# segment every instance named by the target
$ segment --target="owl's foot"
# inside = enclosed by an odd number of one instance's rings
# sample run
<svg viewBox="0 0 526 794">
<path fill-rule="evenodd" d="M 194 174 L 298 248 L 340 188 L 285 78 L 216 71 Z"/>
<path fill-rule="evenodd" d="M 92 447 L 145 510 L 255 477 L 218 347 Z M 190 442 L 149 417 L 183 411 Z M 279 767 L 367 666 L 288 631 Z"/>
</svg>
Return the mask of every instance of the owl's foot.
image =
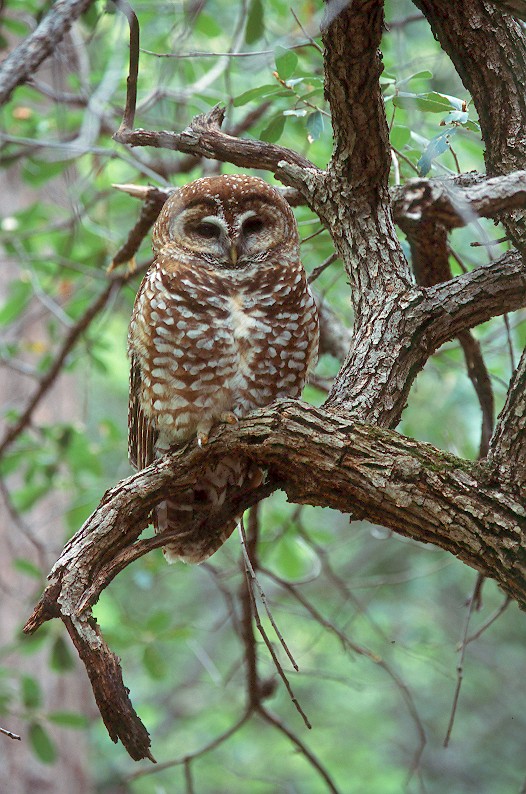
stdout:
<svg viewBox="0 0 526 794">
<path fill-rule="evenodd" d="M 215 423 L 211 421 L 207 421 L 200 424 L 197 429 L 197 441 L 199 447 L 203 447 L 208 443 L 210 431 Z M 227 411 L 220 414 L 217 420 L 219 423 L 236 424 L 238 419 L 232 411 Z"/>
<path fill-rule="evenodd" d="M 229 411 L 228 412 L 224 412 L 221 414 L 219 418 L 220 422 L 225 423 L 232 424 L 237 424 L 238 420 L 237 416 L 233 413 L 233 412 Z"/>
</svg>

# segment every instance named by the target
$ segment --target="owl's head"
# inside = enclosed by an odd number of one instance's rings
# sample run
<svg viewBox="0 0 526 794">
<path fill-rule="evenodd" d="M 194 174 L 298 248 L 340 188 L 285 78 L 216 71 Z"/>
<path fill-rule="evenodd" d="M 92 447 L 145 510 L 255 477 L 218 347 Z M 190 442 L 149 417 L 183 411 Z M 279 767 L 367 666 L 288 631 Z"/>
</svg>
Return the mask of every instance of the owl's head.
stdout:
<svg viewBox="0 0 526 794">
<path fill-rule="evenodd" d="M 262 179 L 245 175 L 225 175 L 199 179 L 175 191 L 166 202 L 154 226 L 152 235 L 154 252 L 158 254 L 165 246 L 176 247 L 179 253 L 185 253 L 217 267 L 239 269 L 256 262 L 262 262 L 273 254 L 297 252 L 298 236 L 294 215 L 285 199 Z"/>
</svg>

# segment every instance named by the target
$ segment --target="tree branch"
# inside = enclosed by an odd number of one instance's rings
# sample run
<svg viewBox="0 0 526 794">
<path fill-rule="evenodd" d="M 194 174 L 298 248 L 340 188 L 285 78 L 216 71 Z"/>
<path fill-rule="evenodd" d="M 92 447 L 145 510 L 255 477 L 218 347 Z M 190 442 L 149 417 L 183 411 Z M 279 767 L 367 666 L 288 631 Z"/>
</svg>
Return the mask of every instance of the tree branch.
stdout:
<svg viewBox="0 0 526 794">
<path fill-rule="evenodd" d="M 334 384 L 325 406 L 331 410 L 360 421 L 393 427 L 398 423 L 412 384 L 431 354 L 442 345 L 466 329 L 487 321 L 492 317 L 520 308 L 526 304 L 526 270 L 518 253 L 513 251 L 493 262 L 443 283 L 424 289 L 412 288 L 403 293 L 385 297 L 383 303 L 366 321 L 355 323 L 351 349 Z"/>
<path fill-rule="evenodd" d="M 526 499 L 526 482 L 519 474 L 526 471 L 526 348 L 511 381 L 504 407 L 499 417 L 490 446 L 489 459 L 499 469 L 501 476 L 517 486 L 522 497 Z"/>
<path fill-rule="evenodd" d="M 413 0 L 427 18 L 435 36 L 451 59 L 463 83 L 472 96 L 478 113 L 485 147 L 484 153 L 488 175 L 493 176 L 526 168 L 526 97 L 524 90 L 526 79 L 526 57 L 525 34 L 518 22 L 482 0 Z M 515 215 L 503 217 L 502 221 L 510 238 L 521 252 L 526 248 L 526 212 L 517 210 Z"/>
<path fill-rule="evenodd" d="M 497 217 L 501 212 L 526 207 L 526 171 L 516 171 L 509 174 L 493 178 L 479 177 L 474 181 L 465 177 L 456 177 L 449 179 L 410 179 L 403 185 L 391 189 L 394 220 L 406 234 L 410 235 L 416 225 L 429 219 L 440 224 L 447 230 L 464 226 L 480 217 Z"/>
<path fill-rule="evenodd" d="M 233 428 L 219 427 L 204 450 L 194 443 L 169 454 L 147 468 L 126 479 L 105 494 L 99 507 L 67 546 L 49 576 L 49 584 L 24 630 L 30 633 L 51 617 L 62 617 L 87 668 L 101 713 L 114 741 L 119 737 L 133 758 L 150 757 L 148 735 L 130 704 L 117 659 L 105 644 L 86 606 L 94 600 L 92 584 L 119 552 L 133 552 L 133 544 L 147 522 L 149 511 L 165 495 L 175 498 L 190 485 L 205 464 L 230 454 L 246 455 L 269 469 L 274 482 L 278 481 L 291 501 L 330 507 L 396 530 L 402 535 L 446 549 L 478 571 L 496 580 L 506 593 L 526 610 L 526 518 L 514 494 L 496 483 L 488 467 L 467 462 L 391 431 L 349 422 L 325 411 L 291 400 L 283 400 L 242 420 Z M 177 539 L 177 532 L 156 537 L 152 546 Z M 213 534 L 220 519 L 202 524 L 200 531 Z M 242 502 L 227 507 L 233 514 L 254 498 L 246 494 Z"/>
<path fill-rule="evenodd" d="M 205 157 L 247 168 L 269 170 L 284 184 L 294 187 L 304 194 L 309 183 L 304 178 L 306 170 L 313 177 L 322 173 L 313 163 L 299 154 L 285 147 L 250 139 L 240 139 L 220 131 L 225 112 L 224 108 L 217 106 L 208 113 L 196 116 L 188 127 L 181 133 L 165 131 L 132 130 L 120 129 L 114 136 L 115 140 L 128 146 L 149 146 L 179 151 L 188 154 Z M 308 203 L 311 196 L 306 196 Z"/>
<path fill-rule="evenodd" d="M 55 49 L 76 19 L 92 4 L 93 0 L 56 0 L 49 12 L 33 33 L 29 36 L 17 47 L 9 55 L 0 66 L 0 107 L 8 101 L 14 89 L 33 75 L 38 67 Z"/>
</svg>

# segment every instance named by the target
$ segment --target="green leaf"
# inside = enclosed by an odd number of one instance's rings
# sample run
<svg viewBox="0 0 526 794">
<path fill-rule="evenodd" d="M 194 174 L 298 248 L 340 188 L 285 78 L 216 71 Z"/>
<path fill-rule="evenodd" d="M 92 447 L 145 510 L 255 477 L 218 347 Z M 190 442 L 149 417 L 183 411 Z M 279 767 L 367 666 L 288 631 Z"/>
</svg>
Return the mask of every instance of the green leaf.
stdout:
<svg viewBox="0 0 526 794">
<path fill-rule="evenodd" d="M 54 744 L 49 735 L 41 724 L 37 722 L 34 722 L 29 725 L 28 735 L 31 748 L 38 759 L 44 763 L 50 764 L 54 763 L 57 757 L 57 752 Z"/>
<path fill-rule="evenodd" d="M 307 117 L 306 124 L 308 134 L 307 136 L 309 143 L 319 140 L 324 130 L 324 124 L 323 117 L 320 111 L 316 110 Z"/>
<path fill-rule="evenodd" d="M 463 111 L 455 110 L 447 114 L 441 122 L 442 125 L 449 124 L 464 124 L 468 121 L 469 115 L 468 111 Z"/>
<path fill-rule="evenodd" d="M 477 121 L 469 120 L 467 122 L 463 124 L 464 128 L 465 128 L 480 135 L 481 130 L 480 126 Z"/>
<path fill-rule="evenodd" d="M 401 92 L 392 97 L 392 101 L 395 106 L 406 109 L 417 109 L 421 111 L 440 113 L 453 109 L 462 110 L 462 100 L 435 92 L 431 92 L 423 94 L 416 94 Z M 460 103 L 460 108 L 457 104 Z"/>
<path fill-rule="evenodd" d="M 17 318 L 27 306 L 33 294 L 33 289 L 30 283 L 27 281 L 16 280 L 11 283 L 9 287 L 9 296 L 7 300 L 0 309 L 0 325 L 7 325 Z"/>
<path fill-rule="evenodd" d="M 318 574 L 320 562 L 317 556 L 302 539 L 295 536 L 285 535 L 279 542 L 274 544 L 269 553 L 268 565 L 282 578 L 291 582 L 300 581 Z"/>
<path fill-rule="evenodd" d="M 41 570 L 34 563 L 27 559 L 23 558 L 16 558 L 13 562 L 13 567 L 20 572 L 34 579 L 41 580 L 43 575 Z"/>
<path fill-rule="evenodd" d="M 143 655 L 143 664 L 148 674 L 155 680 L 163 679 L 167 673 L 167 666 L 165 658 L 159 651 L 155 645 L 152 643 L 145 648 Z"/>
<path fill-rule="evenodd" d="M 50 668 L 58 672 L 66 672 L 71 670 L 75 667 L 74 659 L 63 637 L 60 636 L 55 639 L 51 650 L 50 661 Z"/>
<path fill-rule="evenodd" d="M 422 70 L 407 77 L 402 80 L 396 82 L 397 87 L 404 85 L 406 85 L 409 81 L 417 79 L 429 79 L 433 77 L 433 73 L 428 70 Z"/>
<path fill-rule="evenodd" d="M 282 135 L 286 119 L 283 114 L 278 114 L 261 133 L 260 136 L 261 140 L 273 143 L 277 142 Z"/>
<path fill-rule="evenodd" d="M 268 84 L 256 88 L 250 89 L 237 97 L 233 101 L 233 106 L 238 107 L 243 105 L 258 98 L 264 98 L 276 93 L 282 89 L 276 84 Z"/>
<path fill-rule="evenodd" d="M 73 712 L 61 711 L 47 713 L 47 719 L 54 724 L 75 729 L 83 729 L 88 727 L 89 723 L 87 719 L 84 715 Z"/>
<path fill-rule="evenodd" d="M 276 69 L 281 79 L 285 81 L 293 75 L 298 63 L 298 58 L 294 51 L 278 46 L 275 51 L 275 59 Z"/>
<path fill-rule="evenodd" d="M 33 710 L 41 705 L 42 699 L 42 695 L 39 683 L 36 679 L 29 675 L 25 675 L 21 677 L 22 701 L 25 708 Z"/>
<path fill-rule="evenodd" d="M 396 149 L 400 150 L 409 142 L 411 133 L 410 128 L 400 125 L 394 125 L 391 131 L 390 135 L 391 145 Z"/>
<path fill-rule="evenodd" d="M 417 164 L 418 169 L 421 176 L 426 176 L 430 169 L 434 159 L 449 149 L 449 139 L 457 132 L 456 128 L 449 128 L 440 133 L 431 140 L 419 160 Z"/>
<path fill-rule="evenodd" d="M 264 7 L 261 0 L 251 0 L 251 1 L 248 11 L 245 33 L 245 40 L 247 44 L 252 44 L 257 41 L 263 36 L 265 27 L 264 24 Z"/>
<path fill-rule="evenodd" d="M 213 38 L 222 35 L 223 29 L 219 22 L 211 15 L 203 12 L 201 12 L 196 20 L 194 30 L 203 34 L 209 38 Z"/>
</svg>

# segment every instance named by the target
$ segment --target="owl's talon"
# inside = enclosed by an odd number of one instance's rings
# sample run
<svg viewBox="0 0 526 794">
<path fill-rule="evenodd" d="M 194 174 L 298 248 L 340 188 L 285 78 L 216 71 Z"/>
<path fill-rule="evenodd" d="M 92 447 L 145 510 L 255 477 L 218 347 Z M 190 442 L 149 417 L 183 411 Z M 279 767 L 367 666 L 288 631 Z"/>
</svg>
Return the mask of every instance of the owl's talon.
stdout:
<svg viewBox="0 0 526 794">
<path fill-rule="evenodd" d="M 198 433 L 197 438 L 197 442 L 199 447 L 201 448 L 207 444 L 209 439 L 208 434 L 202 433 Z"/>
<path fill-rule="evenodd" d="M 225 412 L 220 415 L 220 420 L 221 422 L 233 425 L 238 423 L 238 418 L 233 412 L 229 411 Z"/>
</svg>

